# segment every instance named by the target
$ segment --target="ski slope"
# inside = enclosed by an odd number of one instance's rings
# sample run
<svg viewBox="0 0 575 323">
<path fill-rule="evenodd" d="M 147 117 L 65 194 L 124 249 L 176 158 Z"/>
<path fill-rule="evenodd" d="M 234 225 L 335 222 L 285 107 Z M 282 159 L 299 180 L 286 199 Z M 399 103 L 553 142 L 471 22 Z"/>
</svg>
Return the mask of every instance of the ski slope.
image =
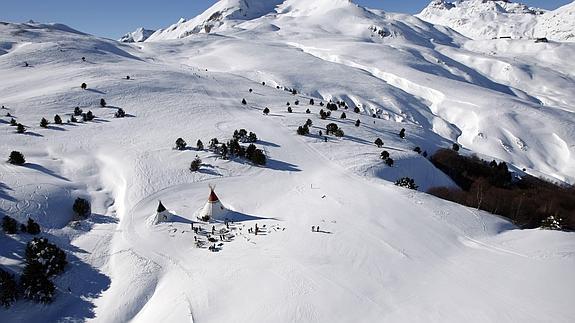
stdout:
<svg viewBox="0 0 575 323">
<path fill-rule="evenodd" d="M 0 321 L 189 322 L 508 322 L 573 322 L 575 243 L 573 233 L 518 229 L 504 219 L 392 185 L 398 177 L 413 176 L 421 190 L 454 183 L 413 150 L 417 145 L 430 153 L 458 141 L 465 152 L 507 161 L 513 169 L 571 183 L 575 180 L 573 157 L 573 78 L 568 58 L 574 48 L 570 43 L 533 44 L 521 41 L 471 41 L 446 28 L 431 25 L 413 17 L 365 9 L 343 0 L 330 7 L 328 1 L 310 2 L 289 0 L 270 13 L 275 3 L 245 19 L 224 19 L 222 32 L 181 36 L 185 29 L 143 43 L 125 44 L 80 33 L 60 24 L 0 24 L 0 69 L 5 76 L 0 86 L 0 102 L 18 121 L 28 126 L 27 134 L 16 134 L 7 117 L 0 118 L 0 153 L 7 157 L 11 150 L 21 150 L 28 162 L 22 167 L 1 163 L 0 212 L 24 221 L 31 215 L 44 229 L 47 236 L 68 252 L 70 264 L 66 272 L 55 280 L 59 291 L 53 304 L 46 306 L 20 301 L 8 310 L 0 308 Z M 214 184 L 222 203 L 234 212 L 229 238 L 216 253 L 196 246 L 190 223 L 209 195 L 208 184 Z M 267 167 L 256 167 L 240 160 L 223 160 L 209 151 L 173 150 L 175 140 L 182 136 L 192 147 L 199 138 L 207 145 L 212 137 L 226 142 L 239 127 L 255 132 L 268 158 Z M 21 255 L 29 236 L 0 234 L 0 265 L 17 273 L 23 269 Z M 95 114 L 94 122 L 39 127 L 39 119 L 59 114 L 66 120 L 76 105 Z M 70 226 L 72 200 L 79 196 L 91 198 L 93 216 L 78 225 Z M 341 108 L 326 121 L 318 118 L 319 102 L 347 101 L 347 119 L 340 119 Z M 159 199 L 174 216 L 174 222 L 150 226 Z M 327 143 L 316 133 L 333 121 L 347 134 L 341 140 L 330 135 Z M 309 136 L 296 136 L 296 129 L 309 118 L 314 122 Z M 389 169 L 378 157 L 383 149 L 390 151 L 396 165 Z M 191 173 L 188 166 L 197 154 L 205 164 L 200 172 Z M 258 236 L 247 232 L 256 222 L 264 232 Z M 122 119 L 112 117 L 119 106 L 130 116 Z M 235 12 L 234 2 L 222 1 L 219 5 Z M 378 136 L 386 144 L 380 149 L 372 143 Z M 99 108 L 100 98 L 105 98 L 109 107 Z M 405 127 L 406 140 L 396 135 Z M 546 88 L 534 86 L 534 82 L 546 82 Z M 500 72 L 507 65 L 515 74 Z M 295 96 L 282 87 L 298 89 Z M 320 226 L 321 232 L 311 232 L 311 226 Z M 262 112 L 266 106 L 272 111 L 267 117 Z M 385 38 L 372 30 L 385 30 Z M 286 112 L 288 101 L 295 112 Z"/>
</svg>

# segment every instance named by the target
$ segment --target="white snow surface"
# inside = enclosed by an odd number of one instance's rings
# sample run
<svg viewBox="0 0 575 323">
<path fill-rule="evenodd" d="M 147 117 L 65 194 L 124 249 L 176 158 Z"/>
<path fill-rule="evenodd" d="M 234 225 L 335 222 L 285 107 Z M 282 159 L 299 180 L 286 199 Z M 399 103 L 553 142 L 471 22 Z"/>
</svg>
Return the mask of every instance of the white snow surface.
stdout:
<svg viewBox="0 0 575 323">
<path fill-rule="evenodd" d="M 504 0 L 464 0 L 458 1 L 434 0 L 421 12 L 416 16 L 431 23 L 447 26 L 472 39 L 491 39 L 503 37 L 530 39 L 546 37 L 551 40 L 560 41 L 575 41 L 575 1 L 569 4 L 552 11 L 529 7 L 525 4 Z"/>
<path fill-rule="evenodd" d="M 142 26 L 134 31 L 126 34 L 119 39 L 120 42 L 131 43 L 143 42 L 144 41 L 148 39 L 155 31 L 153 30 L 144 29 Z"/>
<path fill-rule="evenodd" d="M 233 24 L 214 33 L 182 35 L 189 31 L 183 22 L 174 34 L 158 32 L 145 43 L 126 44 L 79 33 L 63 25 L 0 23 L 0 104 L 28 129 L 27 134 L 16 134 L 7 117 L 0 118 L 0 156 L 19 149 L 28 161 L 23 167 L 0 163 L 0 212 L 24 221 L 31 216 L 44 228 L 43 234 L 66 250 L 71 264 L 55 281 L 58 291 L 53 305 L 41 305 L 20 301 L 8 310 L 0 309 L 1 322 L 62 322 L 67 321 L 128 322 L 573 322 L 575 243 L 573 233 L 518 229 L 505 219 L 438 199 L 420 192 L 399 188 L 390 183 L 403 176 L 413 177 L 421 190 L 454 183 L 413 150 L 417 145 L 430 153 L 458 141 L 464 153 L 508 162 L 512 169 L 568 183 L 575 182 L 574 152 L 575 46 L 571 43 L 536 44 L 529 40 L 470 40 L 447 28 L 435 26 L 411 16 L 365 9 L 349 2 L 291 1 L 266 3 L 246 16 L 234 16 Z M 196 247 L 190 224 L 208 197 L 211 183 L 235 220 L 218 253 Z M 192 147 L 199 138 L 207 145 L 211 137 L 226 142 L 239 127 L 258 134 L 257 146 L 269 157 L 267 167 L 257 167 L 238 159 L 222 160 L 209 151 L 173 150 L 175 140 L 182 136 Z M 22 253 L 30 235 L 0 235 L 0 266 L 18 274 L 23 269 Z M 92 122 L 38 127 L 39 119 L 59 114 L 66 120 L 76 105 L 98 117 Z M 74 197 L 90 198 L 94 215 L 79 224 L 69 225 Z M 319 120 L 319 102 L 347 101 L 347 119 L 340 119 L 341 109 L 326 120 Z M 173 222 L 150 226 L 159 200 L 168 208 Z M 316 134 L 332 121 L 346 132 L 342 139 L 329 136 L 327 143 Z M 296 129 L 309 118 L 314 122 L 309 136 L 296 136 Z M 196 174 L 187 169 L 197 154 L 205 163 Z M 396 162 L 391 169 L 378 156 L 385 148 Z M 220 12 L 239 1 L 222 1 L 215 5 Z M 129 116 L 119 120 L 112 116 L 120 106 Z M 257 224 L 263 231 L 257 236 L 246 231 Z M 386 143 L 382 149 L 372 143 L 379 136 Z M 99 108 L 99 98 L 105 98 L 109 107 Z M 212 224 L 195 224 L 210 232 Z M 406 140 L 396 135 L 405 127 Z M 267 117 L 261 113 L 266 106 L 272 111 Z M 286 102 L 290 102 L 294 112 L 286 112 Z M 311 232 L 311 226 L 320 226 L 321 232 Z M 297 96 L 283 89 L 298 89 Z M 226 225 L 215 223 L 218 231 Z"/>
</svg>

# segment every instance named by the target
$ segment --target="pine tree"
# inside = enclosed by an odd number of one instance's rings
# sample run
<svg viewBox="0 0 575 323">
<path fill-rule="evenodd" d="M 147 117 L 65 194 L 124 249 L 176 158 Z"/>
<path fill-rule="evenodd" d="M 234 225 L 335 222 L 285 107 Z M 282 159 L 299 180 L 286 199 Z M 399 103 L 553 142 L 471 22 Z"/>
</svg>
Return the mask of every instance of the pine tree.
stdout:
<svg viewBox="0 0 575 323">
<path fill-rule="evenodd" d="M 459 152 L 460 148 L 460 146 L 456 143 L 455 142 L 452 146 L 453 151 L 458 152 Z"/>
<path fill-rule="evenodd" d="M 248 104 L 246 103 L 248 102 L 244 99 L 243 98 L 241 103 L 244 105 Z"/>
<path fill-rule="evenodd" d="M 13 117 L 10 121 L 10 126 L 17 126 L 17 123 L 15 119 Z"/>
<path fill-rule="evenodd" d="M 347 115 L 346 117 L 345 111 L 344 113 L 343 111 L 340 117 L 340 119 L 346 119 Z"/>
<path fill-rule="evenodd" d="M 246 141 L 250 143 L 254 143 L 258 141 L 257 135 L 255 133 L 251 132 L 250 132 L 247 137 L 247 140 Z"/>
<path fill-rule="evenodd" d="M 254 90 L 250 88 L 249 91 L 249 93 L 252 93 L 253 91 Z"/>
<path fill-rule="evenodd" d="M 22 165 L 26 162 L 24 156 L 21 152 L 17 151 L 12 151 L 9 156 L 8 162 L 13 165 Z"/>
<path fill-rule="evenodd" d="M 398 186 L 414 190 L 417 190 L 418 188 L 418 187 L 415 183 L 414 179 L 408 177 L 405 177 L 398 179 L 395 183 L 396 186 Z"/>
<path fill-rule="evenodd" d="M 390 167 L 393 167 L 394 164 L 394 160 L 391 158 L 387 158 L 385 161 L 386 165 Z"/>
<path fill-rule="evenodd" d="M 386 160 L 390 157 L 390 155 L 388 151 L 384 150 L 380 155 L 381 159 Z"/>
<path fill-rule="evenodd" d="M 311 113 L 310 109 L 306 109 L 306 114 L 310 114 Z"/>
<path fill-rule="evenodd" d="M 414 149 L 414 153 L 415 152 L 419 154 L 421 154 L 422 151 L 420 147 L 415 147 Z"/>
<path fill-rule="evenodd" d="M 381 148 L 384 144 L 384 142 L 379 138 L 378 138 L 373 142 L 378 146 L 376 147 Z"/>
<path fill-rule="evenodd" d="M 293 112 L 291 107 L 288 107 L 287 111 L 289 112 L 287 113 L 292 113 Z"/>
<path fill-rule="evenodd" d="M 247 148 L 245 153 L 245 157 L 250 160 L 252 160 L 254 155 L 257 148 L 254 144 L 250 144 Z"/>
<path fill-rule="evenodd" d="M 17 284 L 13 274 L 11 274 L 1 268 L 0 269 L 0 306 L 4 306 L 5 308 L 9 308 L 16 300 L 18 295 Z"/>
<path fill-rule="evenodd" d="M 294 95 L 298 94 L 297 93 L 297 90 L 295 89 L 294 89 L 290 92 Z"/>
<path fill-rule="evenodd" d="M 407 131 L 403 128 L 402 128 L 399 134 L 400 138 L 404 139 L 405 137 L 405 131 Z"/>
<path fill-rule="evenodd" d="M 28 234 L 36 235 L 40 233 L 41 232 L 39 224 L 34 221 L 33 219 L 29 218 L 26 227 L 26 232 L 30 233 Z"/>
<path fill-rule="evenodd" d="M 311 127 L 313 124 L 312 120 L 308 118 L 306 121 L 305 125 L 309 127 Z"/>
<path fill-rule="evenodd" d="M 74 110 L 74 116 L 81 116 L 83 112 L 82 109 L 78 108 L 80 107 L 75 107 Z"/>
<path fill-rule="evenodd" d="M 73 205 L 73 210 L 76 216 L 76 219 L 84 219 L 88 217 L 91 213 L 91 206 L 89 201 L 85 199 L 77 197 Z"/>
<path fill-rule="evenodd" d="M 312 99 L 314 98 L 310 99 L 309 104 L 310 105 L 314 105 L 315 103 L 314 99 Z"/>
<path fill-rule="evenodd" d="M 18 229 L 18 222 L 14 219 L 8 216 L 4 216 L 2 220 L 2 227 L 3 231 L 7 234 L 16 234 Z"/>
<path fill-rule="evenodd" d="M 196 157 L 191 163 L 190 167 L 190 171 L 195 172 L 199 171 L 200 167 L 201 169 L 202 162 L 200 158 L 198 157 Z"/>
<path fill-rule="evenodd" d="M 268 115 L 270 113 L 270 109 L 266 107 L 263 111 L 263 113 L 264 115 Z"/>
<path fill-rule="evenodd" d="M 115 114 L 114 116 L 117 118 L 124 118 L 126 115 L 125 111 L 121 108 L 118 108 L 118 109 Z"/>
<path fill-rule="evenodd" d="M 17 133 L 24 133 L 26 130 L 25 126 L 19 123 L 17 125 Z"/>
<path fill-rule="evenodd" d="M 183 138 L 178 138 L 176 141 L 176 149 L 179 150 L 185 150 L 187 146 L 187 143 L 185 142 Z"/>
<path fill-rule="evenodd" d="M 58 125 L 62 124 L 62 120 L 60 116 L 59 115 L 55 115 L 54 118 L 54 123 Z"/>
<path fill-rule="evenodd" d="M 323 107 L 324 105 L 324 103 L 322 102 L 320 102 L 320 106 Z"/>
<path fill-rule="evenodd" d="M 102 107 L 106 107 L 107 104 L 104 98 L 103 97 L 100 101 L 100 106 Z"/>
<path fill-rule="evenodd" d="M 293 103 L 296 105 L 299 105 L 299 100 L 297 100 Z"/>
<path fill-rule="evenodd" d="M 360 113 L 360 108 L 359 107 L 355 107 L 354 110 L 355 113 Z"/>
<path fill-rule="evenodd" d="M 88 111 L 86 114 L 86 120 L 88 121 L 92 121 L 95 117 L 91 111 Z"/>
<path fill-rule="evenodd" d="M 86 83 L 82 83 L 81 85 L 81 89 L 86 90 L 87 88 L 87 84 Z"/>
<path fill-rule="evenodd" d="M 228 157 L 228 148 L 226 144 L 224 142 L 220 148 L 220 153 L 223 159 L 227 159 Z"/>
<path fill-rule="evenodd" d="M 340 128 L 341 129 L 336 129 L 338 130 L 334 131 L 334 135 L 337 137 L 343 137 L 344 135 L 344 131 Z"/>
<path fill-rule="evenodd" d="M 204 146 L 202 141 L 198 139 L 197 144 L 196 143 L 197 150 L 204 150 Z"/>
<path fill-rule="evenodd" d="M 358 118 L 355 123 L 355 126 L 358 127 L 360 126 L 361 122 Z"/>
<path fill-rule="evenodd" d="M 47 128 L 49 123 L 48 120 L 47 120 L 44 118 L 42 118 L 40 123 L 40 127 L 45 128 Z"/>
<path fill-rule="evenodd" d="M 262 150 L 260 149 L 256 149 L 251 159 L 252 162 L 257 165 L 265 165 L 266 163 L 266 157 Z"/>
<path fill-rule="evenodd" d="M 75 116 L 71 116 L 70 121 L 71 122 L 76 123 L 78 121 Z"/>
</svg>

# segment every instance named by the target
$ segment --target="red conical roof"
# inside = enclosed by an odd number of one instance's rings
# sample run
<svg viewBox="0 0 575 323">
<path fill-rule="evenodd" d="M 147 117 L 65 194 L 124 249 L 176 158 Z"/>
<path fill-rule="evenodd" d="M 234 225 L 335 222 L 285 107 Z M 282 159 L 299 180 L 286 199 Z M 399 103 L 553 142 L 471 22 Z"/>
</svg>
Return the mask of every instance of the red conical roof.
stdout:
<svg viewBox="0 0 575 323">
<path fill-rule="evenodd" d="M 215 193 L 213 189 L 214 188 L 211 188 L 211 192 L 208 199 L 209 202 L 217 202 L 219 199 Z"/>
</svg>

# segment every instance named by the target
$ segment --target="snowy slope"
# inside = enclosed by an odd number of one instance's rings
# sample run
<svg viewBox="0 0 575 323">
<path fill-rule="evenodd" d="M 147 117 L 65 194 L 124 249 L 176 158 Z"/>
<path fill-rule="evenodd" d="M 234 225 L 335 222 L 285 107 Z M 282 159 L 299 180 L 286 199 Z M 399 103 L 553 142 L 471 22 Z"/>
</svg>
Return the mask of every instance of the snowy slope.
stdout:
<svg viewBox="0 0 575 323">
<path fill-rule="evenodd" d="M 551 40 L 562 41 L 573 41 L 573 33 L 574 23 L 573 3 L 549 12 L 541 9 L 528 7 L 524 4 L 501 0 L 495 1 L 474 0 L 456 1 L 434 0 L 417 16 L 420 18 L 431 23 L 447 26 L 470 38 L 477 39 L 492 39 L 501 37 L 524 38 L 539 38 L 546 37 Z"/>
<path fill-rule="evenodd" d="M 148 39 L 155 31 L 153 30 L 144 29 L 142 26 L 134 31 L 126 34 L 120 39 L 119 40 L 120 42 L 131 43 L 142 42 Z"/>
<path fill-rule="evenodd" d="M 16 134 L 7 117 L 0 118 L 0 156 L 20 149 L 28 161 L 22 168 L 1 163 L 0 212 L 24 221 L 30 215 L 47 230 L 45 234 L 68 252 L 72 264 L 56 282 L 59 294 L 49 307 L 20 301 L 9 310 L 0 309 L 0 321 L 269 322 L 573 322 L 575 243 L 573 233 L 518 229 L 504 219 L 391 185 L 399 176 L 413 176 L 421 189 L 453 183 L 412 149 L 417 146 L 431 153 L 458 140 L 465 152 L 508 161 L 514 169 L 574 183 L 573 81 L 572 55 L 575 49 L 570 43 L 535 44 L 529 41 L 470 41 L 442 26 L 433 26 L 414 17 L 364 9 L 344 0 L 331 7 L 328 1 L 311 2 L 290 0 L 254 12 L 253 19 L 235 19 L 216 34 L 193 35 L 180 39 L 188 28 L 143 43 L 125 44 L 82 34 L 60 25 L 0 24 L 0 72 L 7 76 L 0 85 L 0 103 L 20 122 L 28 126 L 27 135 Z M 225 206 L 234 211 L 233 238 L 216 253 L 196 247 L 190 223 L 207 198 L 212 183 Z M 182 136 L 192 147 L 199 138 L 207 145 L 210 138 L 228 139 L 238 127 L 255 132 L 270 161 L 265 168 L 236 160 L 222 160 L 209 151 L 173 151 L 175 139 Z M 0 265 L 17 273 L 23 269 L 19 254 L 30 237 L 1 235 Z M 38 127 L 39 119 L 59 114 L 68 119 L 74 106 L 95 112 L 95 122 Z M 73 199 L 78 196 L 91 198 L 94 215 L 78 226 L 68 226 Z M 341 109 L 326 120 L 318 119 L 319 102 L 347 101 L 347 119 L 340 119 Z M 148 226 L 160 199 L 175 216 L 172 223 Z M 347 134 L 341 139 L 330 136 L 327 143 L 316 134 L 332 121 Z M 309 118 L 313 121 L 310 137 L 297 136 L 295 130 Z M 385 167 L 378 156 L 384 148 L 396 159 L 394 168 Z M 197 154 L 207 166 L 193 174 L 187 168 Z M 118 106 L 130 115 L 125 119 L 112 118 Z M 266 229 L 258 236 L 246 232 L 256 224 Z M 386 143 L 381 149 L 372 144 L 378 136 Z M 104 97 L 110 107 L 100 108 L 99 99 Z M 234 3 L 222 0 L 219 11 Z M 272 111 L 268 117 L 261 114 L 266 106 Z M 405 127 L 406 140 L 396 135 Z M 294 113 L 286 112 L 286 102 L 290 102 Z M 311 232 L 311 226 L 319 226 L 323 232 Z M 283 89 L 297 88 L 297 96 Z M 79 89 L 82 82 L 88 83 L 88 90 Z M 544 88 L 532 84 L 546 82 Z"/>
</svg>

